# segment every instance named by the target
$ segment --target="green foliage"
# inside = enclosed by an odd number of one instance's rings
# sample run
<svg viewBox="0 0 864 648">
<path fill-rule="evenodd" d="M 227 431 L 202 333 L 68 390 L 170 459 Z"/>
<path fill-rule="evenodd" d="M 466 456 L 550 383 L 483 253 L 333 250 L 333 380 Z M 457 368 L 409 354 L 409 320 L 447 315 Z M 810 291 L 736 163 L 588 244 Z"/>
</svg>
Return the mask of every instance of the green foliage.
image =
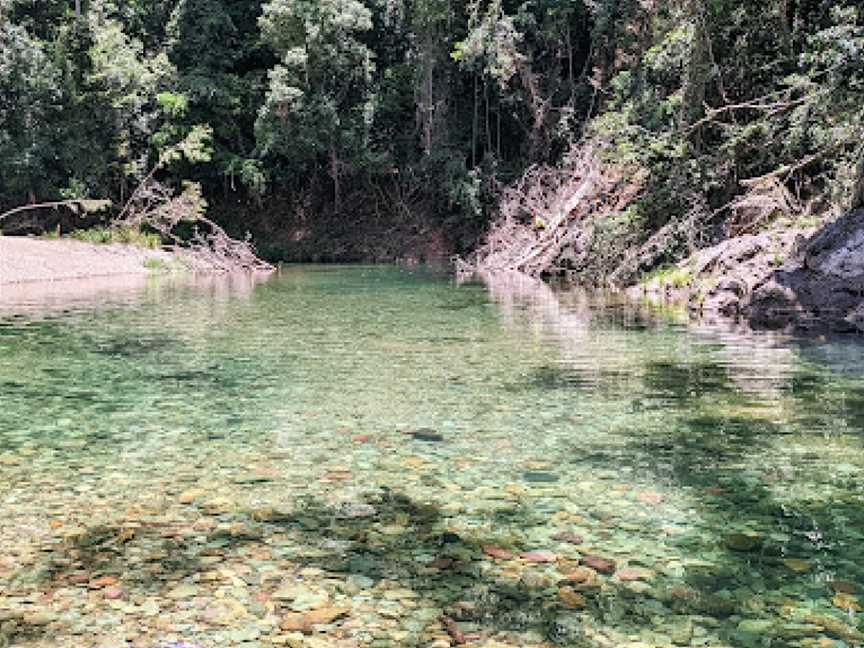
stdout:
<svg viewBox="0 0 864 648">
<path fill-rule="evenodd" d="M 774 173 L 800 213 L 784 215 L 789 223 L 864 201 L 864 12 L 857 1 L 744 3 L 731 0 L 644 3 L 637 0 L 415 0 L 89 0 L 78 18 L 67 0 L 0 0 L 0 208 L 34 201 L 102 197 L 122 206 L 149 173 L 175 192 L 190 180 L 239 233 L 250 227 L 243 215 L 253 213 L 264 231 L 278 234 L 284 213 L 335 215 L 342 231 L 364 222 L 421 230 L 440 227 L 477 233 L 494 214 L 499 192 L 534 163 L 556 164 L 583 135 L 610 143 L 606 155 L 648 173 L 647 190 L 631 212 L 598 225 L 597 258 L 617 258 L 670 222 L 681 224 L 663 263 L 691 248 L 688 229 L 698 227 L 703 240 L 724 235 L 736 227 L 735 201 L 748 194 L 746 180 Z"/>
<path fill-rule="evenodd" d="M 861 102 L 864 27 L 860 9 L 850 2 L 823 8 L 807 4 L 789 5 L 796 15 L 782 16 L 772 4 L 697 1 L 660 9 L 649 16 L 654 34 L 647 42 L 634 44 L 628 54 L 636 63 L 616 70 L 609 83 L 611 95 L 600 115 L 589 126 L 592 135 L 611 142 L 615 160 L 640 166 L 651 173 L 650 188 L 638 206 L 646 216 L 643 238 L 671 220 L 690 221 L 695 217 L 703 226 L 721 234 L 736 231 L 739 216 L 730 206 L 747 194 L 750 185 L 740 182 L 774 173 L 802 210 L 813 201 L 829 199 L 829 208 L 838 211 L 851 205 L 855 163 L 862 151 L 864 112 Z"/>
<path fill-rule="evenodd" d="M 525 36 L 517 30 L 515 24 L 515 17 L 504 14 L 501 0 L 495 0 L 488 5 L 482 14 L 476 9 L 471 20 L 472 26 L 465 40 L 456 43 L 452 55 L 453 59 L 475 69 L 479 68 L 502 87 L 506 88 L 509 83 L 518 72 L 519 65 L 524 63 L 524 56 L 519 50 Z"/>
<path fill-rule="evenodd" d="M 371 12 L 356 0 L 324 0 L 317 2 L 302 0 L 273 0 L 265 5 L 260 24 L 263 37 L 280 56 L 280 62 L 269 74 L 269 88 L 256 125 L 259 144 L 265 154 L 276 153 L 293 157 L 301 165 L 314 164 L 319 157 L 328 154 L 348 160 L 364 155 L 375 108 L 372 78 L 374 70 L 373 53 L 358 37 L 372 28 Z"/>
<path fill-rule="evenodd" d="M 143 231 L 137 228 L 125 227 L 94 227 L 96 228 L 74 230 L 69 236 L 74 239 L 99 244 L 128 244 L 151 249 L 155 249 L 161 246 L 161 238 L 157 233 Z"/>
<path fill-rule="evenodd" d="M 676 266 L 662 266 L 644 275 L 640 283 L 645 285 L 655 283 L 661 286 L 679 289 L 688 286 L 693 279 L 693 273 L 689 268 Z"/>
<path fill-rule="evenodd" d="M 57 114 L 61 93 L 59 89 L 61 73 L 54 65 L 44 47 L 23 28 L 7 22 L 0 13 L 0 187 L 11 196 L 15 196 L 22 202 L 28 191 L 43 193 L 52 177 L 44 172 L 57 152 L 50 127 Z"/>
<path fill-rule="evenodd" d="M 192 127 L 182 140 L 176 144 L 163 149 L 161 156 L 161 160 L 166 163 L 184 159 L 191 163 L 210 161 L 212 154 L 211 144 L 213 131 L 209 125 L 199 124 Z"/>
</svg>

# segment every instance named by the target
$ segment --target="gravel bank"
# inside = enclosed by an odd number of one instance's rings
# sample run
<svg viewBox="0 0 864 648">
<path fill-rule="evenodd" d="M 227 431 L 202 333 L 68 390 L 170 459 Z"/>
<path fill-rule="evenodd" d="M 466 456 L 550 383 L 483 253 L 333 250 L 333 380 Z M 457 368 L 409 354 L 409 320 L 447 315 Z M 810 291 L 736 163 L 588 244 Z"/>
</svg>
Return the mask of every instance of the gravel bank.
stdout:
<svg viewBox="0 0 864 648">
<path fill-rule="evenodd" d="M 177 260 L 172 253 L 159 250 L 151 250 L 129 245 L 111 244 L 95 244 L 73 240 L 48 240 L 20 237 L 0 237 L 0 284 L 76 279 L 120 275 L 143 274 L 148 273 L 147 262 L 169 264 Z"/>
</svg>

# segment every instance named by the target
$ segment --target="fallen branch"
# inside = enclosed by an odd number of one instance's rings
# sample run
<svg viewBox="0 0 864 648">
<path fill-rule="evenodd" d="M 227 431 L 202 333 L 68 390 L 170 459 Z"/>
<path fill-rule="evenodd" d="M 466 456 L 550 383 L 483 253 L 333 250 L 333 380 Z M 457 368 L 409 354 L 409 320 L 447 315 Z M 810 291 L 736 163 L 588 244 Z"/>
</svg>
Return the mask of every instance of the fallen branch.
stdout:
<svg viewBox="0 0 864 648">
<path fill-rule="evenodd" d="M 589 254 L 596 220 L 622 210 L 638 193 L 644 178 L 640 175 L 602 162 L 599 152 L 602 143 L 585 141 L 572 149 L 561 168 L 532 166 L 512 185 L 503 190 L 499 208 L 499 219 L 491 228 L 484 243 L 467 258 L 456 260 L 457 273 L 461 276 L 487 271 L 514 271 L 537 277 L 552 270 L 565 249 L 575 250 L 576 265 L 584 265 Z"/>
<path fill-rule="evenodd" d="M 787 178 L 792 174 L 800 170 L 823 157 L 837 148 L 840 145 L 834 145 L 809 156 L 802 160 L 794 164 L 787 164 L 767 174 L 758 177 L 739 180 L 740 185 L 747 187 L 753 187 L 784 176 Z"/>
<path fill-rule="evenodd" d="M 814 94 L 806 95 L 797 99 L 783 102 L 761 103 L 760 99 L 742 103 L 726 105 L 719 108 L 712 108 L 706 104 L 706 116 L 698 120 L 688 128 L 687 133 L 691 133 L 695 130 L 707 123 L 713 122 L 717 117 L 725 113 L 738 110 L 757 110 L 769 112 L 772 116 L 787 110 L 809 102 L 818 97 L 818 93 Z"/>
<path fill-rule="evenodd" d="M 231 237 L 217 224 L 203 215 L 206 203 L 201 195 L 200 186 L 194 183 L 187 184 L 181 193 L 175 196 L 172 190 L 150 177 L 146 186 L 139 187 L 137 203 L 129 206 L 124 221 L 114 221 L 114 226 L 147 226 L 158 232 L 166 240 L 172 241 L 176 249 L 184 251 L 201 270 L 227 272 L 239 270 L 268 272 L 274 270 L 274 266 L 258 257 L 248 236 L 240 241 Z M 196 224 L 192 237 L 183 238 L 176 233 L 177 226 L 184 221 Z M 197 225 L 204 225 L 207 230 L 203 231 Z"/>
<path fill-rule="evenodd" d="M 184 140 L 164 150 L 152 168 L 133 192 L 112 225 L 140 228 L 145 225 L 155 230 L 166 240 L 173 241 L 176 248 L 184 250 L 202 270 L 227 272 L 236 270 L 259 271 L 273 271 L 275 267 L 257 256 L 248 234 L 244 240 L 233 239 L 217 224 L 204 216 L 206 202 L 203 198 L 200 185 L 196 183 L 184 183 L 182 190 L 177 196 L 174 189 L 159 182 L 155 174 L 172 161 L 185 158 L 191 162 L 210 159 L 209 141 L 213 131 L 207 126 L 195 126 Z M 190 239 L 177 235 L 176 229 L 182 221 L 197 224 Z M 203 232 L 197 228 L 198 224 L 205 224 L 207 231 Z"/>
<path fill-rule="evenodd" d="M 78 199 L 70 199 L 72 200 L 56 201 L 32 204 L 20 206 L 0 214 L 0 221 L 15 214 L 38 209 L 68 207 L 77 213 L 82 214 L 94 213 L 109 208 L 112 204 L 110 200 Z"/>
</svg>

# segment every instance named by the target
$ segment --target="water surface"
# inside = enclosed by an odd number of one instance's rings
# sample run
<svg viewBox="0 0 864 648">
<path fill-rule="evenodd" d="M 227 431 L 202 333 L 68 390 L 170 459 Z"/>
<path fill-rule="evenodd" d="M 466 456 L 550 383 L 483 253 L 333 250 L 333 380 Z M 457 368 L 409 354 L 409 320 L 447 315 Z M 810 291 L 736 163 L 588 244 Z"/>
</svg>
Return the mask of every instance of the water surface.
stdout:
<svg viewBox="0 0 864 648">
<path fill-rule="evenodd" d="M 266 281 L 230 277 L 191 282 L 165 280 L 47 299 L 0 295 L 0 642 L 31 646 L 149 646 L 174 639 L 205 646 L 266 646 L 305 641 L 308 646 L 442 646 L 462 639 L 479 646 L 860 646 L 858 593 L 864 581 L 861 433 L 864 420 L 863 346 L 850 341 L 797 341 L 704 325 L 509 276 L 462 284 L 432 272 L 381 267 L 296 267 Z M 335 613 L 304 639 L 293 626 L 316 608 Z"/>
</svg>

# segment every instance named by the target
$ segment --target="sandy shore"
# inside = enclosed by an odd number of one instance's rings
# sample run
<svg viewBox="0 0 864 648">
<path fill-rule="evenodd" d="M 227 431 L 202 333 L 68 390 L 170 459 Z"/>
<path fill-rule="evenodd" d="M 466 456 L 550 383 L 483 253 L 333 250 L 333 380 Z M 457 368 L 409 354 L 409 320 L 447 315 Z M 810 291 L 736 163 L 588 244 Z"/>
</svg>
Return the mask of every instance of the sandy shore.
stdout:
<svg viewBox="0 0 864 648">
<path fill-rule="evenodd" d="M 0 284 L 52 281 L 121 275 L 141 275 L 150 272 L 147 265 L 169 264 L 177 258 L 169 252 L 145 249 L 137 246 L 114 244 L 95 244 L 73 240 L 47 240 L 22 237 L 0 237 Z"/>
</svg>

